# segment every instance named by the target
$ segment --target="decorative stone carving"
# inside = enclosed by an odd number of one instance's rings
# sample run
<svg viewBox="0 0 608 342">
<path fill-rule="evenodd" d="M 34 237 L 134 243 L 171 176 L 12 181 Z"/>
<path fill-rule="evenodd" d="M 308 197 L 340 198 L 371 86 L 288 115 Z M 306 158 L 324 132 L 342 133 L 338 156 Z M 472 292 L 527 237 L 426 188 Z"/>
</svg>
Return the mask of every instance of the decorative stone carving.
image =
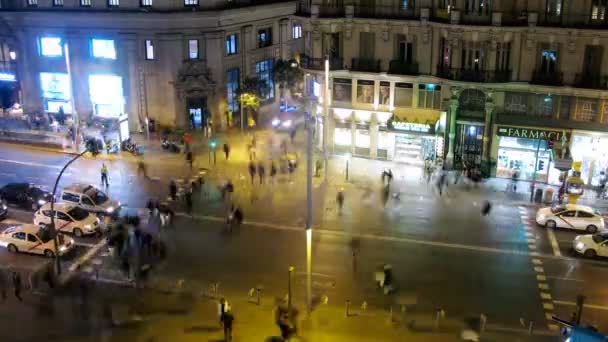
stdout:
<svg viewBox="0 0 608 342">
<path fill-rule="evenodd" d="M 431 33 L 429 29 L 425 29 L 421 34 L 421 40 L 423 44 L 428 44 L 430 40 L 430 37 Z"/>
<path fill-rule="evenodd" d="M 567 48 L 568 52 L 570 53 L 574 53 L 576 50 L 576 41 L 577 37 L 575 33 L 571 31 L 568 33 Z"/>
<path fill-rule="evenodd" d="M 383 27 L 382 30 L 381 34 L 383 39 L 385 42 L 389 40 L 390 36 L 389 32 L 390 32 L 388 27 Z"/>
<path fill-rule="evenodd" d="M 345 38 L 346 40 L 350 40 L 352 36 L 352 31 L 353 25 L 352 23 L 348 23 L 344 25 L 344 32 Z"/>
<path fill-rule="evenodd" d="M 185 60 L 178 71 L 175 86 L 179 96 L 182 97 L 186 95 L 197 94 L 204 94 L 213 95 L 215 92 L 215 83 L 211 77 L 210 71 L 205 62 L 201 60 Z"/>
</svg>

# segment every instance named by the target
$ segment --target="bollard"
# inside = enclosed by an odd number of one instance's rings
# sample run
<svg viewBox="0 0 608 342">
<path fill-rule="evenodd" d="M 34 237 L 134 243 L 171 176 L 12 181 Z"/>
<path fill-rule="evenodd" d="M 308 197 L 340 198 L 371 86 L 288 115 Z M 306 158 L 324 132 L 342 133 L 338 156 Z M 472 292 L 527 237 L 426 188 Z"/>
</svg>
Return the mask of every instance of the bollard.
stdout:
<svg viewBox="0 0 608 342">
<path fill-rule="evenodd" d="M 481 314 L 480 317 L 480 333 L 483 333 L 485 330 L 487 319 L 487 317 L 483 314 Z"/>
<path fill-rule="evenodd" d="M 257 300 L 256 304 L 259 305 L 261 304 L 261 291 L 262 291 L 261 287 L 257 287 L 256 290 Z"/>
<path fill-rule="evenodd" d="M 350 300 L 346 300 L 345 309 L 345 317 L 349 317 L 350 313 L 349 314 L 350 304 Z"/>
<path fill-rule="evenodd" d="M 530 336 L 533 335 L 534 323 L 533 321 L 530 321 L 528 329 L 528 333 Z"/>
</svg>

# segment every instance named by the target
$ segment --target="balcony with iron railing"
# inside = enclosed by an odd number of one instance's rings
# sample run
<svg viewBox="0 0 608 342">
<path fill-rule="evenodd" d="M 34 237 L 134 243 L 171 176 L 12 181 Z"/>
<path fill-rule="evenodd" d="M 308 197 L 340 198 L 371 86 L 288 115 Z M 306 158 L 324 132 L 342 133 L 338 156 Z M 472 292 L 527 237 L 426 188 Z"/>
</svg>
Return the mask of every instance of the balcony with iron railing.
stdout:
<svg viewBox="0 0 608 342">
<path fill-rule="evenodd" d="M 352 58 L 351 69 L 352 71 L 369 72 L 374 72 L 376 73 L 381 71 L 381 61 L 378 59 L 356 58 Z"/>
<path fill-rule="evenodd" d="M 437 76 L 443 78 L 457 81 L 468 82 L 496 83 L 511 82 L 511 70 L 479 70 L 455 68 L 447 68 L 440 66 L 438 66 Z"/>
<path fill-rule="evenodd" d="M 608 75 L 602 75 L 598 72 L 599 73 L 584 72 L 586 73 L 577 73 L 575 76 L 575 80 L 573 85 L 578 88 L 597 89 L 601 89 L 605 90 L 608 89 Z"/>
<path fill-rule="evenodd" d="M 325 66 L 325 58 L 313 58 L 303 54 L 300 58 L 300 63 L 303 69 L 319 70 L 324 70 Z M 329 60 L 329 66 L 330 70 L 339 70 L 343 69 L 343 61 L 341 57 L 331 57 Z"/>
<path fill-rule="evenodd" d="M 333 18 L 344 17 L 345 15 L 345 7 L 342 5 L 320 5 L 322 6 L 318 6 L 318 17 L 323 18 Z"/>
<path fill-rule="evenodd" d="M 554 86 L 563 86 L 563 73 L 556 71 L 550 72 L 548 71 L 534 70 L 532 77 L 530 81 L 531 84 L 545 85 Z"/>
<path fill-rule="evenodd" d="M 414 76 L 419 75 L 418 63 L 408 62 L 401 60 L 391 60 L 389 64 L 389 74 L 408 75 L 412 75 Z"/>
<path fill-rule="evenodd" d="M 365 6 L 354 4 L 354 16 L 358 18 L 367 18 L 390 19 L 418 19 L 418 15 L 416 13 L 414 9 L 403 9 L 397 4 L 393 6 Z"/>
</svg>

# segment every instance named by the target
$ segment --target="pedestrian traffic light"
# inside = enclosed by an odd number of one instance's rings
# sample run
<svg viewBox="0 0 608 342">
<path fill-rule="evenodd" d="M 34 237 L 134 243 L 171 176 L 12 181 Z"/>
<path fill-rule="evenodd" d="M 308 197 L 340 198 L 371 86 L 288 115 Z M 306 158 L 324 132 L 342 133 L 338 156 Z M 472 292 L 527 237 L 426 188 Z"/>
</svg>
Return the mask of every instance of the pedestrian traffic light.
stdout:
<svg viewBox="0 0 608 342">
<path fill-rule="evenodd" d="M 543 171 L 545 168 L 545 161 L 543 160 L 539 160 L 538 162 L 538 166 L 537 171 Z"/>
</svg>

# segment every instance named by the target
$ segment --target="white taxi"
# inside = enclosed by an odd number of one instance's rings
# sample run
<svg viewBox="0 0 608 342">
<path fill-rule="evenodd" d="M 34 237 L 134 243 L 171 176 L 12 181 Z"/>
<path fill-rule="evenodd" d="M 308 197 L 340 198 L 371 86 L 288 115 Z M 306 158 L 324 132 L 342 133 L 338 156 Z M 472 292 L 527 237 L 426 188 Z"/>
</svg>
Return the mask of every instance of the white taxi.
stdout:
<svg viewBox="0 0 608 342">
<path fill-rule="evenodd" d="M 55 226 L 58 231 L 71 233 L 75 236 L 80 237 L 82 236 L 96 233 L 99 229 L 100 221 L 95 214 L 90 213 L 87 211 L 74 204 L 63 202 L 59 202 L 54 204 L 55 218 Z M 51 225 L 51 204 L 47 203 L 34 213 L 34 224 L 45 227 Z"/>
<path fill-rule="evenodd" d="M 608 232 L 604 232 L 591 235 L 580 235 L 575 238 L 573 242 L 573 247 L 576 252 L 585 256 L 586 257 L 592 258 L 597 256 L 608 257 Z"/>
<path fill-rule="evenodd" d="M 586 231 L 588 233 L 593 234 L 600 230 L 604 230 L 605 229 L 603 217 L 596 211 L 590 207 L 581 205 L 571 204 L 564 205 L 542 208 L 537 211 L 536 218 L 537 224 L 550 228 L 561 228 Z"/>
<path fill-rule="evenodd" d="M 22 225 L 10 227 L 0 233 L 0 246 L 7 248 L 9 252 L 15 253 L 20 252 L 36 254 L 40 254 L 49 257 L 54 257 L 57 251 L 54 246 L 52 235 L 49 230 L 41 228 L 32 224 L 26 224 Z M 58 247 L 59 251 L 58 255 L 62 255 L 67 253 L 74 248 L 74 240 L 59 233 L 58 238 Z"/>
</svg>

